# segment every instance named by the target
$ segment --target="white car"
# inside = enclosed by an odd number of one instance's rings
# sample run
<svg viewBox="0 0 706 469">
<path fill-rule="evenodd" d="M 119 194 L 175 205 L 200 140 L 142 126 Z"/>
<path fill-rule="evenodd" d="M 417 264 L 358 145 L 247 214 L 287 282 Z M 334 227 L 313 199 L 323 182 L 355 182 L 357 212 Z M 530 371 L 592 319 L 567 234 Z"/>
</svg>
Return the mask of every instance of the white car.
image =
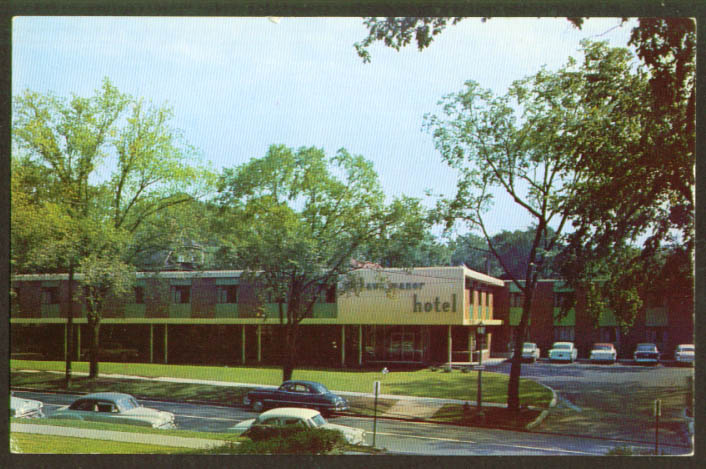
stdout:
<svg viewBox="0 0 706 469">
<path fill-rule="evenodd" d="M 578 351 L 574 346 L 573 342 L 555 342 L 549 352 L 548 355 L 550 361 L 563 361 L 574 362 L 577 358 Z"/>
<path fill-rule="evenodd" d="M 693 344 L 681 344 L 676 347 L 674 354 L 674 359 L 677 364 L 686 364 L 693 365 L 695 356 L 695 349 Z"/>
<path fill-rule="evenodd" d="M 636 363 L 658 364 L 660 358 L 660 353 L 657 347 L 654 343 L 638 343 L 633 356 Z"/>
<path fill-rule="evenodd" d="M 535 362 L 540 356 L 540 350 L 535 343 L 525 342 L 522 349 L 522 360 L 529 360 Z"/>
<path fill-rule="evenodd" d="M 614 347 L 612 343 L 595 343 L 590 353 L 589 357 L 591 362 L 604 362 L 615 363 L 617 359 L 617 352 Z"/>
<path fill-rule="evenodd" d="M 362 429 L 329 423 L 318 411 L 312 409 L 283 407 L 269 410 L 260 414 L 257 418 L 245 420 L 228 429 L 228 431 L 238 434 L 243 434 L 255 425 L 268 426 L 300 425 L 306 428 L 320 428 L 340 431 L 349 444 L 364 444 L 366 432 Z"/>
<path fill-rule="evenodd" d="M 48 418 L 66 419 L 146 426 L 162 429 L 175 429 L 175 417 L 173 413 L 141 406 L 134 397 L 128 394 L 112 392 L 101 392 L 86 395 L 77 399 L 69 406 L 64 406 L 51 413 Z"/>
<path fill-rule="evenodd" d="M 44 417 L 43 410 L 43 403 L 36 400 L 26 399 L 10 395 L 10 417 L 21 418 L 39 418 Z"/>
</svg>

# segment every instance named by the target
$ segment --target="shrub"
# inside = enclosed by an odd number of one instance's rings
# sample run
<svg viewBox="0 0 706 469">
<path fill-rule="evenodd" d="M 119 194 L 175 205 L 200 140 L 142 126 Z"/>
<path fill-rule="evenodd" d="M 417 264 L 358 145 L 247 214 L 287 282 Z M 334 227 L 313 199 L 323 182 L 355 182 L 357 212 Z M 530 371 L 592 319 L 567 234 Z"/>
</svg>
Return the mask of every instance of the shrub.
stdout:
<svg viewBox="0 0 706 469">
<path fill-rule="evenodd" d="M 209 453 L 226 454 L 325 454 L 346 446 L 346 440 L 339 431 L 319 428 L 313 429 L 293 425 L 280 427 L 253 427 L 246 435 L 252 439 L 243 442 L 238 445 L 228 444 L 208 451 Z"/>
</svg>

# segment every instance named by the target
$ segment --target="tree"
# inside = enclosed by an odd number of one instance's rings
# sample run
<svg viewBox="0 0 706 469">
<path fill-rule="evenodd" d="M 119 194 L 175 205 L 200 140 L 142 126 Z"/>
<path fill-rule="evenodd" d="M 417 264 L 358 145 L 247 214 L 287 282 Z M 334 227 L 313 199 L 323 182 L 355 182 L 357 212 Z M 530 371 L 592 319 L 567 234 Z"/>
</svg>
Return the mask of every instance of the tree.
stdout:
<svg viewBox="0 0 706 469">
<path fill-rule="evenodd" d="M 615 85 L 612 91 L 606 83 L 616 83 L 606 70 L 588 78 L 594 82 L 594 92 L 587 86 L 585 99 L 592 99 L 597 109 L 613 113 L 613 108 L 624 106 L 621 111 L 630 113 L 629 125 L 605 118 L 610 126 L 592 128 L 593 136 L 576 142 L 584 145 L 580 152 L 591 156 L 582 160 L 583 170 L 590 175 L 576 198 L 571 219 L 574 228 L 557 265 L 568 284 L 578 291 L 594 292 L 596 298 L 612 298 L 611 307 L 624 324 L 630 324 L 641 305 L 639 292 L 648 288 L 645 277 L 635 272 L 660 270 L 665 252 L 687 262 L 678 271 L 685 273 L 668 288 L 679 287 L 688 296 L 694 296 L 689 285 L 693 284 L 694 222 L 695 68 L 696 37 L 694 20 L 690 18 L 640 18 L 631 32 L 630 43 L 647 69 L 649 86 L 645 88 L 640 76 L 639 93 L 628 86 Z M 464 18 L 402 17 L 382 19 L 365 18 L 368 36 L 355 46 L 364 63 L 370 61 L 369 47 L 378 40 L 397 50 L 415 41 L 420 51 L 429 46 L 437 35 Z M 581 28 L 585 18 L 567 18 L 576 28 Z M 608 129 L 610 136 L 597 146 L 596 137 Z M 620 284 L 632 293 L 618 292 L 613 284 Z M 630 247 L 644 239 L 638 252 Z M 610 139 L 615 137 L 624 143 L 615 146 Z M 605 304 L 589 299 L 589 304 Z M 636 78 L 631 76 L 627 82 L 634 83 Z M 641 139 L 635 138 L 638 126 Z M 605 288 L 596 288 L 597 280 Z M 620 71 L 625 78 L 630 71 Z M 626 92 L 629 97 L 614 94 Z M 635 298 L 632 303 L 625 298 Z"/>
<path fill-rule="evenodd" d="M 232 258 L 246 269 L 244 276 L 261 289 L 263 299 L 268 297 L 279 306 L 277 313 L 282 334 L 281 359 L 284 380 L 291 378 L 295 366 L 298 326 L 304 318 L 311 317 L 315 302 L 338 284 L 340 278 L 351 270 L 351 257 L 358 248 L 397 226 L 405 217 L 404 204 L 385 205 L 384 196 L 371 163 L 342 149 L 334 157 L 327 157 L 322 150 L 315 148 L 300 148 L 296 150 L 280 145 L 270 147 L 264 158 L 254 159 L 236 168 L 224 170 L 220 185 L 221 222 L 227 221 L 229 228 L 222 239 Z"/>
<path fill-rule="evenodd" d="M 144 103 L 118 91 L 106 78 L 100 90 L 89 98 L 74 96 L 69 100 L 49 94 L 42 95 L 28 90 L 13 99 L 13 152 L 34 176 L 22 185 L 13 186 L 13 198 L 18 197 L 20 201 L 34 199 L 34 204 L 51 210 L 63 219 L 63 231 L 53 230 L 56 235 L 32 245 L 33 252 L 46 251 L 53 259 L 41 267 L 68 273 L 71 309 L 68 317 L 69 349 L 73 348 L 72 325 L 76 300 L 74 274 L 77 268 L 88 269 L 87 258 L 95 262 L 118 258 L 127 263 L 137 248 L 128 241 L 121 242 L 119 250 L 114 243 L 118 239 L 126 240 L 137 233 L 146 222 L 163 210 L 189 201 L 208 190 L 209 172 L 193 164 L 195 157 L 193 149 L 181 141 L 181 136 L 170 126 L 171 112 L 168 108 Z M 19 217 L 13 217 L 12 231 L 33 230 L 27 211 L 19 211 Z M 27 257 L 20 244 L 11 251 L 16 262 Z M 96 341 L 101 311 L 94 310 L 92 324 Z M 97 376 L 97 354 L 92 354 L 91 377 Z M 71 378 L 71 353 L 67 353 L 67 387 Z M 95 294 L 116 288 L 95 288 Z M 94 298 L 93 305 L 102 305 L 102 299 Z M 45 182 L 49 184 L 49 190 L 40 189 Z"/>
<path fill-rule="evenodd" d="M 527 268 L 527 260 L 534 238 L 535 230 L 532 226 L 525 230 L 503 231 L 492 236 L 491 240 L 502 260 L 502 264 L 496 259 L 488 248 L 486 240 L 481 236 L 470 233 L 457 237 L 452 244 L 452 265 L 464 264 L 473 269 L 499 278 L 522 277 Z M 546 253 L 544 265 L 544 277 L 556 277 L 557 273 L 555 269 L 553 260 L 560 250 L 560 243 L 557 241 L 550 252 Z M 551 238 L 557 236 L 550 226 L 547 230 Z M 509 272 L 504 271 L 502 265 L 505 265 Z"/>
<path fill-rule="evenodd" d="M 515 338 L 515 347 L 508 389 L 508 408 L 519 408 L 518 388 L 521 363 L 521 344 L 529 319 L 535 287 L 539 276 L 546 277 L 567 223 L 574 214 L 575 202 L 586 185 L 591 183 L 584 161 L 591 156 L 582 150 L 592 146 L 614 152 L 630 151 L 631 140 L 623 138 L 613 142 L 613 132 L 640 135 L 642 118 L 640 98 L 646 87 L 645 74 L 631 71 L 629 50 L 608 48 L 604 43 L 583 42 L 584 63 L 570 58 L 566 66 L 555 72 L 542 71 L 528 78 L 514 82 L 505 96 L 496 97 L 473 82 L 467 82 L 465 90 L 442 99 L 443 117 L 427 116 L 425 121 L 444 160 L 460 173 L 455 199 L 439 202 L 440 212 L 448 224 L 460 220 L 479 230 L 484 236 L 489 248 L 507 275 L 524 294 L 523 311 Z M 522 277 L 517 274 L 500 251 L 502 238 L 494 237 L 487 231 L 484 216 L 491 209 L 496 192 L 504 192 L 533 219 L 531 240 L 522 263 L 525 267 Z"/>
<path fill-rule="evenodd" d="M 572 223 L 574 230 L 568 237 L 567 247 L 561 257 L 563 275 L 572 287 L 589 291 L 589 306 L 596 305 L 594 316 L 602 298 L 623 326 L 630 326 L 642 306 L 644 294 L 656 288 L 671 295 L 693 298 L 694 209 L 695 79 L 695 29 L 693 20 L 686 18 L 642 18 L 632 32 L 631 41 L 647 69 L 647 85 L 639 83 L 640 96 L 633 105 L 631 122 L 611 122 L 611 127 L 603 132 L 608 144 L 598 146 L 586 140 L 577 141 L 581 151 L 590 157 L 583 160 L 583 168 L 590 177 L 574 201 Z M 620 89 L 612 89 L 606 84 L 614 81 L 615 70 L 603 70 L 593 77 L 594 88 L 586 98 L 609 106 L 610 110 L 619 104 L 613 95 L 632 91 L 637 84 L 623 73 L 626 86 Z M 666 268 L 671 273 L 665 277 L 669 282 L 653 283 L 654 275 Z M 640 242 L 642 248 L 634 249 Z M 614 287 L 619 284 L 623 290 Z"/>
</svg>

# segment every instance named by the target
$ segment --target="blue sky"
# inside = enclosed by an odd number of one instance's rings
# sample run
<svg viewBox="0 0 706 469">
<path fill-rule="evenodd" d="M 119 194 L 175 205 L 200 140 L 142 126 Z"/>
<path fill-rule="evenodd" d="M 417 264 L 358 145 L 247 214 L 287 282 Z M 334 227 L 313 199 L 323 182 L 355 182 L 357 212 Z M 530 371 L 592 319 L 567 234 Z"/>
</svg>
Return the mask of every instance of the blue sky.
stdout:
<svg viewBox="0 0 706 469">
<path fill-rule="evenodd" d="M 565 19 L 494 18 L 484 23 L 473 17 L 449 28 L 421 53 L 412 45 L 398 52 L 380 45 L 371 47 L 372 62 L 364 65 L 352 46 L 367 35 L 361 18 L 283 18 L 277 23 L 261 18 L 18 17 L 13 20 L 12 94 L 28 89 L 60 95 L 92 95 L 106 76 L 122 91 L 174 108 L 174 125 L 214 168 L 231 167 L 264 155 L 270 144 L 322 147 L 331 155 L 342 146 L 373 161 L 387 196 L 403 194 L 424 199 L 429 207 L 434 201 L 425 197 L 425 189 L 452 197 L 455 188 L 456 174 L 442 162 L 430 135 L 421 130 L 424 113 L 438 112 L 437 101 L 443 96 L 460 90 L 467 79 L 503 94 L 512 81 L 535 73 L 545 64 L 549 70 L 561 67 L 571 55 L 578 57 L 579 41 L 586 38 L 609 41 L 612 46 L 626 46 L 632 23 L 620 27 L 618 18 L 589 19 L 579 31 Z M 530 220 L 509 198 L 499 198 L 488 219 L 491 232 L 526 228 Z"/>
</svg>

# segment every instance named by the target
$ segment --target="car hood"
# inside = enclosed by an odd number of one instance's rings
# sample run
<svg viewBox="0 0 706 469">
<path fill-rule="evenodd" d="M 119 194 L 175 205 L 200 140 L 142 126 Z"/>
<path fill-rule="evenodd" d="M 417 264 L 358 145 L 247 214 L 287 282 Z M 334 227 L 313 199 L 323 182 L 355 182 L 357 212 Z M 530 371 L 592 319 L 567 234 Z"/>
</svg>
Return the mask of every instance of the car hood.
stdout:
<svg viewBox="0 0 706 469">
<path fill-rule="evenodd" d="M 227 429 L 229 430 L 226 431 L 241 434 L 248 430 L 253 424 L 255 421 L 255 419 L 249 419 L 242 421 L 233 426 Z"/>
<path fill-rule="evenodd" d="M 21 417 L 29 415 L 36 415 L 41 416 L 42 413 L 43 403 L 39 401 L 11 396 L 10 407 L 10 417 Z"/>
</svg>

